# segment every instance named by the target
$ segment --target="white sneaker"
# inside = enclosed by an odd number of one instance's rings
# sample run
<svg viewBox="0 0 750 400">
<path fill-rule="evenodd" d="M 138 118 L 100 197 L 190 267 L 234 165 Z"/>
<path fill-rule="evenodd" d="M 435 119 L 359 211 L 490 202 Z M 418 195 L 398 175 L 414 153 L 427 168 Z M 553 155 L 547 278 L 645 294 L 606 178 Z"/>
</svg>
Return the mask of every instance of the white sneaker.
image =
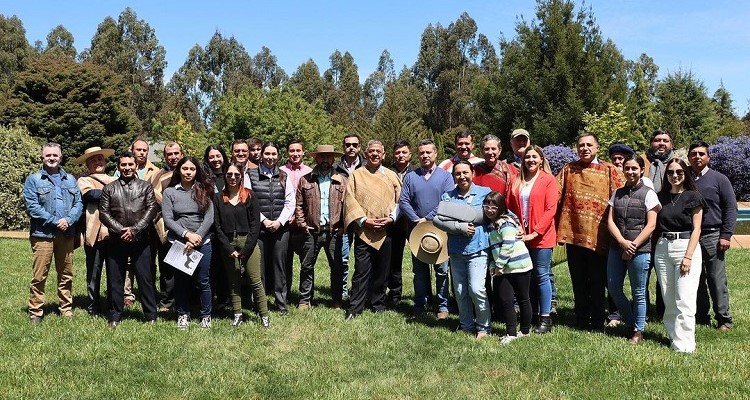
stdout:
<svg viewBox="0 0 750 400">
<path fill-rule="evenodd" d="M 200 323 L 200 327 L 205 329 L 210 328 L 211 328 L 212 325 L 210 316 L 203 316 Z"/>
<path fill-rule="evenodd" d="M 507 335 L 507 334 L 503 336 L 500 340 L 500 344 L 502 345 L 506 345 L 515 340 L 522 337 L 526 336 L 526 335 L 518 331 L 516 336 Z"/>
<path fill-rule="evenodd" d="M 177 326 L 179 330 L 187 330 L 189 325 L 189 316 L 188 314 L 184 314 L 179 316 L 177 322 Z"/>
<path fill-rule="evenodd" d="M 238 314 L 234 314 L 234 316 L 231 326 L 235 327 L 239 327 L 243 322 L 243 317 L 242 313 L 236 313 Z"/>
</svg>

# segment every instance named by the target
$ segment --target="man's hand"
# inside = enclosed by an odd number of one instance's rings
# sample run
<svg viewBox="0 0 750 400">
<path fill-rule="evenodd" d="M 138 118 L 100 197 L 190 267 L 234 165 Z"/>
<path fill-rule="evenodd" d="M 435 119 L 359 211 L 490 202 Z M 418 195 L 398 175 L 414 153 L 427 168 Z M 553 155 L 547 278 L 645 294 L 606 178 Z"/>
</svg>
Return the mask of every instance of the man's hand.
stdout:
<svg viewBox="0 0 750 400">
<path fill-rule="evenodd" d="M 130 242 L 134 241 L 135 238 L 132 232 L 132 228 L 130 227 L 126 227 L 128 228 L 124 228 L 121 234 L 121 239 L 126 242 Z"/>
<path fill-rule="evenodd" d="M 720 238 L 719 241 L 718 246 L 718 250 L 721 251 L 725 251 L 729 249 L 731 245 L 731 244 L 730 240 Z"/>
<path fill-rule="evenodd" d="M 57 228 L 64 232 L 67 231 L 67 230 L 69 226 L 67 221 L 65 218 L 61 218 L 56 224 Z"/>
</svg>

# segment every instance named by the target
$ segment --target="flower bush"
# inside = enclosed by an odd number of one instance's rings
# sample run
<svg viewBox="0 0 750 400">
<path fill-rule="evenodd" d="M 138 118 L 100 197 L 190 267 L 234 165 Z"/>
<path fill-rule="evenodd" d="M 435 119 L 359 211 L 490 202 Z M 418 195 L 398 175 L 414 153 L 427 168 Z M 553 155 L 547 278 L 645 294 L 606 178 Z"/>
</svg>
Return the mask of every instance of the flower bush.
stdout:
<svg viewBox="0 0 750 400">
<path fill-rule="evenodd" d="M 724 136 L 718 138 L 717 142 L 709 147 L 710 158 L 709 167 L 720 172 L 728 177 L 733 186 L 737 201 L 750 201 L 750 137 L 728 137 Z"/>
<path fill-rule="evenodd" d="M 550 165 L 553 174 L 557 175 L 564 165 L 570 162 L 578 160 L 579 158 L 576 152 L 569 146 L 562 144 L 557 145 L 549 145 L 543 148 L 544 155 Z"/>
</svg>

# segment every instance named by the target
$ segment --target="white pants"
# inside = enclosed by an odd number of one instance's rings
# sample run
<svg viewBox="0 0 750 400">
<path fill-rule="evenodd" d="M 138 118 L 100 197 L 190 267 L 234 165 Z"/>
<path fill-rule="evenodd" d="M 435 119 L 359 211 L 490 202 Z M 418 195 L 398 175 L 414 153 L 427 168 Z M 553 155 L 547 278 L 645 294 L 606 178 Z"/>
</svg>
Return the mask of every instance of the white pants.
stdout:
<svg viewBox="0 0 750 400">
<path fill-rule="evenodd" d="M 680 267 L 683 258 L 686 254 L 689 239 L 681 239 L 669 240 L 665 238 L 659 238 L 655 251 L 654 262 L 665 306 L 663 321 L 673 349 L 679 352 L 694 352 L 696 347 L 695 338 L 695 322 L 697 291 L 701 272 L 702 260 L 700 246 L 696 246 L 694 253 L 688 256 L 692 258 L 691 268 L 688 274 L 681 276 Z"/>
</svg>

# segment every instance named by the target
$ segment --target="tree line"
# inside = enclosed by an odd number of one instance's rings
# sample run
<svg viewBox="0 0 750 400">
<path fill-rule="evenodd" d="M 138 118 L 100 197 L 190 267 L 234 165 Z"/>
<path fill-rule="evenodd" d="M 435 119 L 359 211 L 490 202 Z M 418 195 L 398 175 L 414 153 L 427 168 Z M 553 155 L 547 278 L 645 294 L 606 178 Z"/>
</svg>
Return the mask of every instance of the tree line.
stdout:
<svg viewBox="0 0 750 400">
<path fill-rule="evenodd" d="M 99 145 L 124 150 L 136 135 L 143 134 L 154 140 L 178 140 L 190 154 L 199 155 L 208 143 L 227 144 L 236 138 L 258 137 L 283 143 L 291 137 L 299 137 L 309 143 L 338 143 L 345 132 L 354 131 L 366 138 L 378 138 L 388 145 L 397 139 L 434 138 L 443 156 L 452 154 L 453 133 L 466 127 L 480 136 L 491 132 L 503 138 L 516 127 L 525 127 L 539 145 L 571 143 L 581 130 L 595 130 L 603 140 L 602 148 L 615 141 L 625 141 L 638 150 L 645 150 L 648 136 L 657 126 L 672 130 L 678 147 L 699 139 L 711 141 L 720 136 L 738 136 L 748 133 L 748 116 L 736 116 L 731 95 L 721 84 L 710 97 L 704 83 L 689 70 L 672 71 L 659 80 L 659 66 L 646 54 L 628 61 L 614 42 L 603 35 L 590 8 L 578 7 L 570 0 L 538 0 L 533 19 L 517 19 L 514 36 L 494 43 L 482 33 L 467 12 L 448 25 L 428 24 L 419 39 L 420 49 L 414 64 L 397 69 L 387 49 L 382 51 L 376 71 L 362 80 L 353 56 L 348 51 L 334 50 L 327 66 L 318 66 L 311 58 L 290 74 L 278 65 L 277 57 L 264 45 L 253 57 L 238 39 L 216 31 L 204 45 L 195 44 L 173 76 L 165 81 L 166 53 L 153 28 L 128 7 L 117 18 L 107 17 L 100 23 L 87 48 L 77 51 L 72 34 L 61 25 L 52 29 L 44 42 L 29 43 L 21 19 L 0 15 L 0 125 L 24 127 L 34 139 L 64 143 L 64 154 L 69 160 L 90 146 Z"/>
</svg>

